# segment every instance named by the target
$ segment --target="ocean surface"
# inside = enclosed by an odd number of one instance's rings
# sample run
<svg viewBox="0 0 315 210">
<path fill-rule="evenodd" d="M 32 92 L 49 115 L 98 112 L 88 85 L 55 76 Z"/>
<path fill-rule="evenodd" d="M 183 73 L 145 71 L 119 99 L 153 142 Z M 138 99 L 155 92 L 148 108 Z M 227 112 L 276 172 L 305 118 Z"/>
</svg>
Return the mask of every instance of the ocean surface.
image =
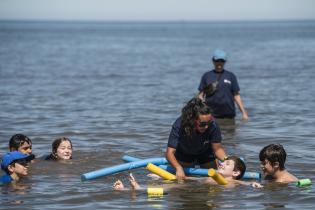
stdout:
<svg viewBox="0 0 315 210">
<path fill-rule="evenodd" d="M 220 121 L 224 147 L 227 153 L 242 156 L 247 164 L 248 171 L 260 172 L 258 154 L 263 147 L 272 143 L 281 143 L 288 153 L 286 164 L 287 169 L 299 178 L 308 178 L 315 182 L 315 132 L 315 21 L 285 22 L 79 22 L 0 22 L 0 154 L 7 152 L 9 138 L 16 133 L 23 133 L 33 140 L 33 152 L 39 159 L 29 168 L 30 174 L 16 185 L 0 185 L 0 209 L 183 209 L 315 209 L 315 186 L 297 187 L 293 184 L 288 185 L 266 184 L 262 190 L 244 186 L 229 188 L 218 186 L 207 186 L 189 182 L 181 185 L 182 190 L 174 189 L 163 197 L 149 198 L 144 192 L 116 191 L 112 189 L 113 182 L 120 178 L 128 188 L 128 171 L 84 182 L 80 178 L 80 174 L 123 163 L 122 156 L 129 155 L 141 158 L 160 157 L 164 156 L 169 133 L 173 122 L 180 114 L 185 103 L 195 96 L 202 74 L 212 69 L 211 54 L 217 47 L 229 53 L 226 68 L 237 75 L 241 91 L 241 95 L 250 118 L 249 122 L 242 122 L 238 111 L 235 125 Z M 58 163 L 40 160 L 44 156 L 50 153 L 52 140 L 62 136 L 70 137 L 74 146 L 74 159 L 66 163 Z M 142 186 L 168 184 L 161 181 L 153 181 L 147 177 L 148 171 L 141 169 L 131 170 Z"/>
</svg>

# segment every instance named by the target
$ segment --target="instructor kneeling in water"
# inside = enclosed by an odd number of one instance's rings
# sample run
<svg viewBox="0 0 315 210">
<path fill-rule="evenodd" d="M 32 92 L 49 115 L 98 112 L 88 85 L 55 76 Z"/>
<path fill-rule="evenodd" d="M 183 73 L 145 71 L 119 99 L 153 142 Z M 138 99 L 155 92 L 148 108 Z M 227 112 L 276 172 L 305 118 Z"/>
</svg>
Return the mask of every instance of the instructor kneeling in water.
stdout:
<svg viewBox="0 0 315 210">
<path fill-rule="evenodd" d="M 194 167 L 196 163 L 202 168 L 217 168 L 215 158 L 217 158 L 224 161 L 227 157 L 221 143 L 222 138 L 219 126 L 214 120 L 211 114 L 211 109 L 203 102 L 198 98 L 192 98 L 185 106 L 182 110 L 182 115 L 174 123 L 169 137 L 167 150 L 166 153 L 166 157 L 169 162 L 176 170 L 176 176 L 178 180 L 185 179 L 185 174 L 182 167 Z"/>
</svg>

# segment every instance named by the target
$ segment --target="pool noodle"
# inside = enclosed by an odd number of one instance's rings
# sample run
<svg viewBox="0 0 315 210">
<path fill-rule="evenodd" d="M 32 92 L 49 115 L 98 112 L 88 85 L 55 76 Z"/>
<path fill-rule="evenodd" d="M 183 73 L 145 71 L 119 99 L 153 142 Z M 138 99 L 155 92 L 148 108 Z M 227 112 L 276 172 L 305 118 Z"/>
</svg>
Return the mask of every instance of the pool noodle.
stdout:
<svg viewBox="0 0 315 210">
<path fill-rule="evenodd" d="M 297 186 L 303 187 L 304 186 L 308 186 L 312 184 L 310 179 L 301 179 L 299 180 L 298 180 L 297 184 L 296 182 Z"/>
<path fill-rule="evenodd" d="M 208 169 L 192 168 L 183 168 L 185 174 L 195 175 L 199 175 L 208 176 Z M 176 169 L 174 167 L 167 165 L 163 164 L 163 165 L 156 164 L 159 165 L 157 166 L 171 173 L 176 173 Z M 141 159 L 126 155 L 122 157 L 123 160 L 129 162 L 137 161 L 141 160 Z"/>
<path fill-rule="evenodd" d="M 145 168 L 148 170 L 155 174 L 156 174 L 163 178 L 167 180 L 175 180 L 176 178 L 176 176 L 165 170 L 151 163 L 148 163 L 147 167 Z"/>
<path fill-rule="evenodd" d="M 152 163 L 158 165 L 166 164 L 167 162 L 168 161 L 164 158 L 150 158 L 146 159 L 143 159 L 136 161 L 131 162 L 113 166 L 86 173 L 81 175 L 81 179 L 82 181 L 94 179 L 99 177 L 108 175 L 132 169 L 143 167 L 147 165 L 148 163 Z"/>
<path fill-rule="evenodd" d="M 214 169 L 212 168 L 210 168 L 208 172 L 208 175 L 214 179 L 212 180 L 215 180 L 218 184 L 223 185 L 227 185 L 228 183 L 223 176 Z"/>
<path fill-rule="evenodd" d="M 195 175 L 208 176 L 208 169 L 196 168 L 183 168 L 185 174 L 190 175 Z M 245 172 L 242 178 L 243 179 L 261 179 L 261 174 L 256 172 Z M 176 169 L 171 166 L 167 165 L 166 166 L 165 163 L 162 165 L 157 164 L 159 167 L 172 173 L 176 173 Z M 142 159 L 134 157 L 127 155 L 125 155 L 121 158 L 125 161 L 129 162 L 138 161 Z"/>
<path fill-rule="evenodd" d="M 147 195 L 150 196 L 163 196 L 164 194 L 164 189 L 162 188 L 149 188 L 151 187 L 147 188 Z"/>
</svg>

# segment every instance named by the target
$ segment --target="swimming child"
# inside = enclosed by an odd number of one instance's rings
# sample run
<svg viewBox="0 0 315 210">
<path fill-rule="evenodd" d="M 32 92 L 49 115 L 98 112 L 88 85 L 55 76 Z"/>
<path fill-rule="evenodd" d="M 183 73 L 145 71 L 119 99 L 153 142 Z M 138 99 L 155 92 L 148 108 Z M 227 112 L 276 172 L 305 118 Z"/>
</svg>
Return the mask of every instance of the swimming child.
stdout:
<svg viewBox="0 0 315 210">
<path fill-rule="evenodd" d="M 26 176 L 28 173 L 28 163 L 36 157 L 32 154 L 28 155 L 29 154 L 24 154 L 18 151 L 14 151 L 5 154 L 2 156 L 1 167 L 1 168 L 6 174 L 2 176 L 0 176 L 0 183 L 8 183 L 15 182 L 19 181 L 21 177 Z"/>
<path fill-rule="evenodd" d="M 52 151 L 50 155 L 45 158 L 45 160 L 67 160 L 72 159 L 72 155 L 73 149 L 71 140 L 65 137 L 61 137 L 53 141 L 52 146 Z"/>
<path fill-rule="evenodd" d="M 285 169 L 286 153 L 282 145 L 278 144 L 271 144 L 267 146 L 266 146 L 260 151 L 259 158 L 261 162 L 261 168 L 265 177 L 265 179 L 275 181 L 275 182 L 286 183 L 298 181 L 297 177 L 296 177 L 290 173 Z"/>
<path fill-rule="evenodd" d="M 220 173 L 225 179 L 228 183 L 227 186 L 232 187 L 236 186 L 235 185 L 235 184 L 246 185 L 250 185 L 255 188 L 260 188 L 263 186 L 256 182 L 246 182 L 238 180 L 241 179 L 245 172 L 246 168 L 246 166 L 244 162 L 239 158 L 235 156 L 229 156 L 225 161 L 220 164 L 218 168 L 217 173 Z M 189 180 L 194 180 L 200 182 L 204 184 L 218 184 L 210 177 L 186 177 L 188 181 Z M 131 176 L 130 174 L 129 179 L 132 189 L 142 189 L 136 181 L 132 175 Z M 113 185 L 113 189 L 119 190 L 124 189 L 124 187 L 123 183 L 119 180 L 117 180 Z M 169 184 L 168 187 L 172 187 Z"/>
<path fill-rule="evenodd" d="M 32 153 L 32 143 L 31 139 L 26 136 L 22 134 L 16 134 L 12 136 L 9 142 L 9 148 L 10 152 L 15 151 L 19 151 L 24 154 L 31 155 Z"/>
<path fill-rule="evenodd" d="M 243 177 L 243 176 L 246 170 L 246 166 L 244 162 L 239 157 L 235 156 L 230 156 L 223 162 L 219 163 L 217 173 L 221 174 L 228 183 L 227 186 L 234 187 L 236 183 L 237 184 L 244 185 L 250 185 L 255 188 L 260 188 L 263 186 L 262 185 L 256 182 L 247 182 L 239 180 Z M 210 177 L 190 177 L 187 179 L 201 181 L 199 182 L 210 184 L 217 184 L 215 180 Z"/>
</svg>

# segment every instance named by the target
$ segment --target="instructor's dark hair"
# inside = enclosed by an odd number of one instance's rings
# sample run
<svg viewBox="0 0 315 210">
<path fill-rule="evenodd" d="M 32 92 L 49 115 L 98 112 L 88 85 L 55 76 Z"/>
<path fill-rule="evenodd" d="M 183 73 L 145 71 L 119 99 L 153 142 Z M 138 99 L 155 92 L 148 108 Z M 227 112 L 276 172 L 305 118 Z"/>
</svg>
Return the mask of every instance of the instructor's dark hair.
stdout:
<svg viewBox="0 0 315 210">
<path fill-rule="evenodd" d="M 200 115 L 206 115 L 211 114 L 211 109 L 200 99 L 196 97 L 193 97 L 182 109 L 182 115 L 181 128 L 184 135 L 184 136 L 189 137 L 191 137 L 195 128 L 195 121 L 199 116 Z"/>
</svg>

